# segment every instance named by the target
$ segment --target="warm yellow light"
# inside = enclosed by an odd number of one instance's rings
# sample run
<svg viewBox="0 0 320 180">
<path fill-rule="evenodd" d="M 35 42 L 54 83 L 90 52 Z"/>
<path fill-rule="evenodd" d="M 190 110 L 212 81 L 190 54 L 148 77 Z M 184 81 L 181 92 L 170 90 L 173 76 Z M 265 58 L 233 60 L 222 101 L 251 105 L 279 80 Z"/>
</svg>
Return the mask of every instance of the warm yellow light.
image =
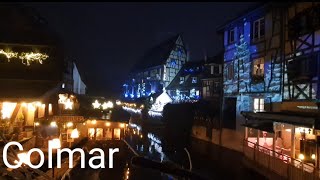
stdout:
<svg viewBox="0 0 320 180">
<path fill-rule="evenodd" d="M 106 122 L 105 125 L 108 127 L 111 125 L 110 122 Z"/>
<path fill-rule="evenodd" d="M 121 101 L 117 100 L 116 103 L 116 105 L 121 105 Z"/>
<path fill-rule="evenodd" d="M 86 123 L 83 123 L 83 125 L 86 125 Z"/>
<path fill-rule="evenodd" d="M 22 107 L 27 107 L 27 103 L 23 102 L 21 104 Z"/>
<path fill-rule="evenodd" d="M 67 109 L 68 109 L 72 110 L 73 102 L 70 102 L 72 101 L 68 98 L 64 104 L 64 108 Z"/>
<path fill-rule="evenodd" d="M 57 127 L 57 123 L 54 121 L 50 123 L 50 126 L 53 127 Z"/>
<path fill-rule="evenodd" d="M 0 49 L 0 54 L 1 54 L 5 55 L 9 62 L 10 62 L 10 58 L 16 58 L 18 55 L 18 53 L 10 51 L 5 51 L 2 49 Z"/>
<path fill-rule="evenodd" d="M 42 104 L 41 102 L 37 101 L 38 102 L 34 102 L 36 106 L 40 107 Z"/>
<path fill-rule="evenodd" d="M 66 101 L 68 97 L 68 95 L 66 94 L 59 94 L 58 97 L 59 95 L 59 100 L 58 101 L 60 104 L 64 104 Z"/>
<path fill-rule="evenodd" d="M 28 111 L 35 111 L 35 107 L 32 103 L 28 103 Z"/>
<path fill-rule="evenodd" d="M 49 56 L 45 54 L 40 53 L 36 53 L 32 52 L 28 53 L 22 52 L 20 56 L 18 57 L 21 59 L 23 64 L 29 66 L 30 66 L 30 62 L 33 61 L 37 62 L 41 64 L 42 64 L 44 59 L 45 61 Z"/>
<path fill-rule="evenodd" d="M 311 156 L 312 159 L 315 159 L 316 157 L 315 153 L 314 155 L 313 153 Z"/>
<path fill-rule="evenodd" d="M 143 109 L 144 107 L 144 105 L 141 105 L 140 108 Z"/>
<path fill-rule="evenodd" d="M 74 129 L 71 133 L 70 137 L 74 139 L 75 138 L 79 138 L 79 131 L 76 129 Z"/>
<path fill-rule="evenodd" d="M 5 102 L 3 102 L 2 105 L 2 111 L 1 109 L 2 119 L 12 118 L 11 117 L 11 116 L 15 108 L 17 103 Z"/>
<path fill-rule="evenodd" d="M 35 122 L 35 126 L 39 126 L 41 124 L 39 122 Z"/>
<path fill-rule="evenodd" d="M 91 122 L 92 124 L 96 124 L 96 120 L 92 120 Z"/>
<path fill-rule="evenodd" d="M 68 129 L 69 128 L 73 126 L 73 123 L 72 122 L 68 122 L 67 125 Z"/>
<path fill-rule="evenodd" d="M 114 105 L 113 104 L 111 101 L 107 101 L 109 102 L 104 102 L 102 105 L 103 109 L 113 108 Z"/>
<path fill-rule="evenodd" d="M 305 158 L 303 154 L 299 154 L 298 158 L 301 160 L 305 160 L 303 159 Z"/>
<path fill-rule="evenodd" d="M 143 135 L 141 133 L 140 138 L 143 138 Z"/>
<path fill-rule="evenodd" d="M 120 126 L 122 128 L 126 127 L 125 126 L 125 124 L 121 123 Z"/>
<path fill-rule="evenodd" d="M 92 104 L 94 109 L 98 109 L 100 106 L 102 104 L 97 101 L 99 100 L 95 100 L 94 104 L 93 102 Z"/>
</svg>

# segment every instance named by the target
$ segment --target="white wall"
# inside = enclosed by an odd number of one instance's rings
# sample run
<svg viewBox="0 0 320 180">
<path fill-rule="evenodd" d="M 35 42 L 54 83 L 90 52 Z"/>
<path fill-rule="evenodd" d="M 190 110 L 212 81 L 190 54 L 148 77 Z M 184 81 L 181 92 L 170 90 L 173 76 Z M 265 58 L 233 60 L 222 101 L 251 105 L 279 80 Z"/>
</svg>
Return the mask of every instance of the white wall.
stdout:
<svg viewBox="0 0 320 180">
<path fill-rule="evenodd" d="M 85 94 L 86 92 L 86 86 L 82 80 L 81 81 L 81 77 L 75 63 L 74 62 L 73 71 L 73 92 L 77 94 Z"/>
</svg>

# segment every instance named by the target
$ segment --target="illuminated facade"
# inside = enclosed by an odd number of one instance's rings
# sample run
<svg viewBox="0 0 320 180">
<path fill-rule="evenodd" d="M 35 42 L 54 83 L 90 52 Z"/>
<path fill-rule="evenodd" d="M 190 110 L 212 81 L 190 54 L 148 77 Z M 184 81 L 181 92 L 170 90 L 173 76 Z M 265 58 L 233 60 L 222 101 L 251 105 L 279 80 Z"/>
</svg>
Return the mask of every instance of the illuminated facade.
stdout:
<svg viewBox="0 0 320 180">
<path fill-rule="evenodd" d="M 146 97 L 153 93 L 162 92 L 163 88 L 165 88 L 169 85 L 181 68 L 183 64 L 187 61 L 187 52 L 181 34 L 173 37 L 153 48 L 148 51 L 142 59 L 138 63 L 130 74 L 128 79 L 123 86 L 123 98 L 134 99 L 142 97 Z"/>
<path fill-rule="evenodd" d="M 205 70 L 205 61 L 201 61 L 193 62 L 190 61 L 183 65 L 183 66 L 171 83 L 167 86 L 166 90 L 167 90 L 169 95 L 171 96 L 175 103 L 192 101 L 196 101 L 200 99 L 201 97 L 201 80 L 204 76 Z"/>
<path fill-rule="evenodd" d="M 75 63 L 73 63 L 73 92 L 77 94 L 86 94 L 86 86 L 81 78 L 79 71 Z"/>
<path fill-rule="evenodd" d="M 62 91 L 72 91 L 72 73 L 67 73 L 67 68 L 61 41 L 57 35 L 48 27 L 45 20 L 32 10 L 24 6 L 8 4 L 0 6 L 0 14 L 5 18 L 2 23 L 3 27 L 0 31 L 0 82 L 1 86 L 0 91 L 0 131 L 6 134 L 14 134 L 14 140 L 20 140 L 23 138 L 31 137 L 40 120 L 44 120 L 53 119 L 53 116 L 61 113 L 59 107 L 66 111 L 72 111 L 78 104 L 72 96 L 63 99 L 59 99 L 59 95 Z"/>
<path fill-rule="evenodd" d="M 278 23 L 280 16 L 279 11 L 276 7 L 272 11 L 270 7 L 262 6 L 234 20 L 219 28 L 218 32 L 222 34 L 224 38 L 223 44 L 224 48 L 223 86 L 224 97 L 223 102 L 223 127 L 231 133 L 236 133 L 236 137 L 241 137 L 245 128 L 241 125 L 245 123 L 245 118 L 241 115 L 241 111 L 253 111 L 257 112 L 269 110 L 278 103 L 282 102 L 281 89 L 281 52 L 282 42 L 280 34 L 282 26 Z M 242 141 L 242 137 L 235 141 Z M 271 101 L 274 106 L 269 106 Z M 237 149 L 241 151 L 241 146 Z"/>
<path fill-rule="evenodd" d="M 236 141 L 243 142 L 243 151 L 246 157 L 283 177 L 290 179 L 300 176 L 308 179 L 319 178 L 319 151 L 318 147 L 319 131 L 320 68 L 319 58 L 320 34 L 320 27 L 318 22 L 320 3 L 267 3 L 245 15 L 229 23 L 219 30 L 224 34 L 225 59 L 224 64 L 224 112 L 223 117 L 224 127 L 236 130 L 227 132 L 245 138 Z M 270 158 L 268 162 L 263 162 L 262 157 Z M 276 162 L 277 169 L 269 163 Z"/>
</svg>

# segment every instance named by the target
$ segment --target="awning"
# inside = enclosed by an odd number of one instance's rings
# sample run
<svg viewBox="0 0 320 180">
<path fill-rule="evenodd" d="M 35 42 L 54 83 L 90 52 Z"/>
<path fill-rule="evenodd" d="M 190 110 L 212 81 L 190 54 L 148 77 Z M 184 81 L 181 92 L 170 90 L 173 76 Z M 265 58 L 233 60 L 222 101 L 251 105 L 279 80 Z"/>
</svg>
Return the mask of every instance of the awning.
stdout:
<svg viewBox="0 0 320 180">
<path fill-rule="evenodd" d="M 316 118 L 315 116 L 305 115 L 300 115 L 292 113 L 284 112 L 241 112 L 241 113 L 246 119 L 251 120 L 269 121 L 274 122 L 280 122 L 294 125 L 308 127 L 312 128 L 315 127 Z"/>
<path fill-rule="evenodd" d="M 255 123 L 246 123 L 241 125 L 243 126 L 256 129 L 264 131 L 271 133 L 274 133 L 273 122 L 264 122 L 260 123 L 259 122 Z"/>
</svg>

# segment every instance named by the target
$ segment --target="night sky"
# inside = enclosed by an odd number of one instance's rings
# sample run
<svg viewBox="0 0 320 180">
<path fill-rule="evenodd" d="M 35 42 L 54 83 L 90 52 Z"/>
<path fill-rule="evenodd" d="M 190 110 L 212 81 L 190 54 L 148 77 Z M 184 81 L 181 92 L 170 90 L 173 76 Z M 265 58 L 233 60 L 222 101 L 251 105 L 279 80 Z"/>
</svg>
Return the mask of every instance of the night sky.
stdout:
<svg viewBox="0 0 320 180">
<path fill-rule="evenodd" d="M 156 45 L 160 42 L 180 32 L 183 34 L 183 37 L 191 56 L 190 60 L 195 61 L 204 57 L 205 51 L 210 57 L 222 49 L 222 39 L 216 35 L 216 27 L 235 17 L 256 4 L 252 2 L 204 3 L 123 3 L 29 3 L 25 5 L 35 8 L 48 22 L 50 27 L 59 33 L 64 41 L 68 55 L 67 57 L 76 61 L 90 95 L 111 96 L 120 95 L 123 82 L 131 69 L 139 58 L 150 48 Z"/>
</svg>

